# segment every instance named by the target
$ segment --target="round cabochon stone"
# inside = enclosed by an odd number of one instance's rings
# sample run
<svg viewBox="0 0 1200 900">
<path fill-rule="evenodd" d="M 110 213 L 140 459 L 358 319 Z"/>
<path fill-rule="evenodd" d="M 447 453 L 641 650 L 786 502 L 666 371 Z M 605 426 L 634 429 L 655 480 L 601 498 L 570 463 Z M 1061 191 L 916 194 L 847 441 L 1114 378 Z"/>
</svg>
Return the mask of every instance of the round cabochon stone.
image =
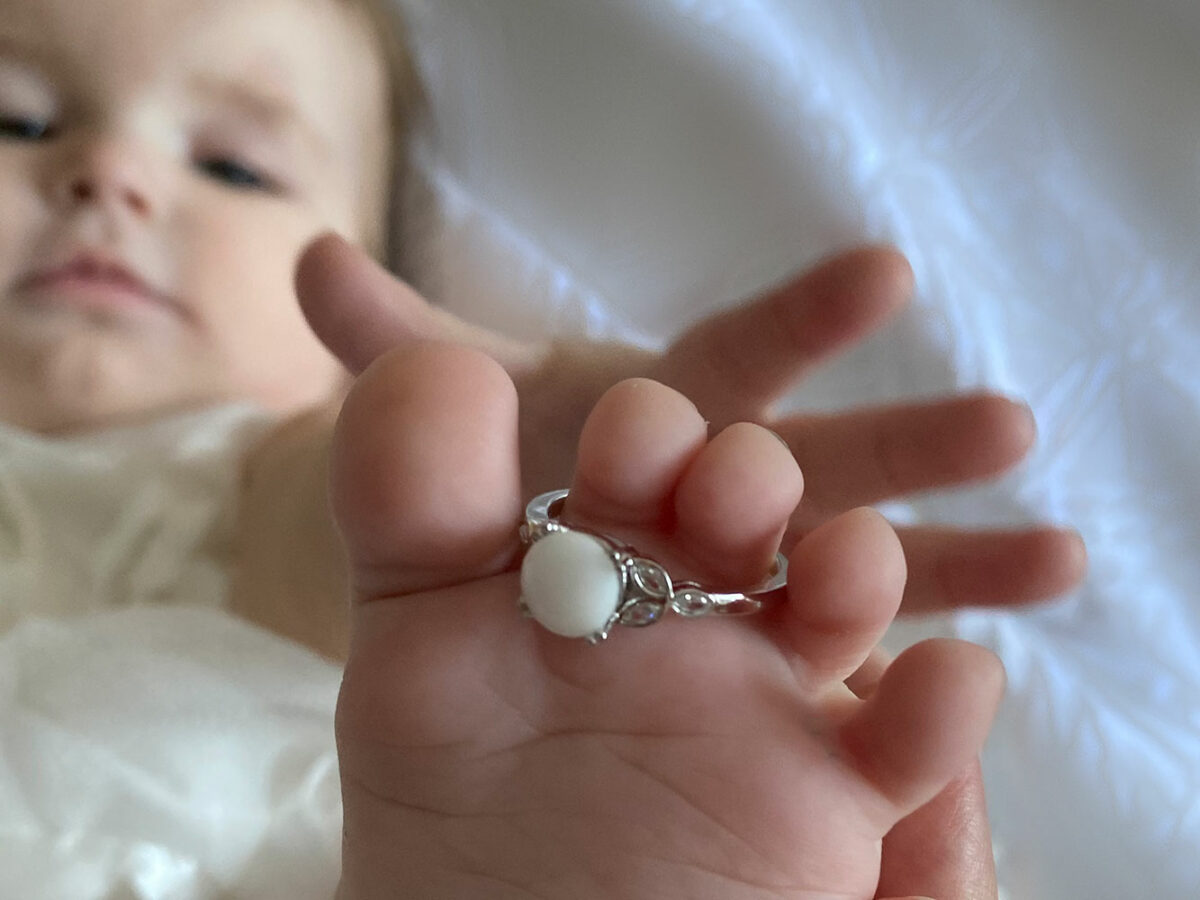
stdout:
<svg viewBox="0 0 1200 900">
<path fill-rule="evenodd" d="M 568 637 L 587 637 L 601 631 L 616 610 L 620 600 L 621 577 L 608 549 L 598 540 L 584 533 L 569 531 L 552 533 L 535 542 L 526 553 L 521 569 L 522 600 L 534 619 L 550 631 Z"/>
</svg>

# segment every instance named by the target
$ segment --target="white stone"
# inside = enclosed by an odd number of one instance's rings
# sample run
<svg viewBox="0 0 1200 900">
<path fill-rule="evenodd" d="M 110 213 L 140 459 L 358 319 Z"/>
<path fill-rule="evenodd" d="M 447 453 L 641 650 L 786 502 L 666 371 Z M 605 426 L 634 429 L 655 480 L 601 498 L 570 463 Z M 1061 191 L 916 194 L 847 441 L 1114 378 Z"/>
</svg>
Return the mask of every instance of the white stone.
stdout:
<svg viewBox="0 0 1200 900">
<path fill-rule="evenodd" d="M 608 549 L 593 537 L 579 532 L 555 532 L 535 542 L 526 553 L 521 569 L 522 600 L 534 619 L 550 631 L 568 637 L 588 637 L 603 629 L 619 604 L 621 587 L 620 575 Z"/>
</svg>

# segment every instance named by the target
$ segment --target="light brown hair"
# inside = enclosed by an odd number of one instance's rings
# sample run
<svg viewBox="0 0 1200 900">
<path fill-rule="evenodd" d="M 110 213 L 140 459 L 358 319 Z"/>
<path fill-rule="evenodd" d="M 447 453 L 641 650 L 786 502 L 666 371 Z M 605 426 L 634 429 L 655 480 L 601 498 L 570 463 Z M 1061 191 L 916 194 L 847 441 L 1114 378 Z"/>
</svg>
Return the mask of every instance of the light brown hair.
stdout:
<svg viewBox="0 0 1200 900">
<path fill-rule="evenodd" d="M 398 0 L 337 0 L 340 4 L 364 17 L 385 68 L 389 143 L 385 160 L 388 195 L 381 231 L 367 248 L 379 261 L 409 280 L 415 280 L 417 265 L 413 251 L 416 241 L 408 239 L 417 233 L 420 224 L 415 221 L 423 216 L 428 197 L 423 185 L 418 180 L 411 157 L 413 133 L 428 114 L 428 107 L 410 42 L 411 33 Z"/>
</svg>

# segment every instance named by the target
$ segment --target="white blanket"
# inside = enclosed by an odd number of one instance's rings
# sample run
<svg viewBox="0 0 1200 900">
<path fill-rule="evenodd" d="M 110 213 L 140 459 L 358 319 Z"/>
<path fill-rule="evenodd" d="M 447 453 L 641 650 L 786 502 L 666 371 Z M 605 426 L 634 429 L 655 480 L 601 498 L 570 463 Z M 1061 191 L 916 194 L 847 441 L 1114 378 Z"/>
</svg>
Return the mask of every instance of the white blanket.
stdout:
<svg viewBox="0 0 1200 900">
<path fill-rule="evenodd" d="M 657 343 L 693 319 L 757 290 L 830 250 L 864 239 L 889 239 L 909 254 L 918 278 L 918 299 L 897 324 L 803 386 L 795 403 L 820 409 L 988 385 L 1029 399 L 1042 426 L 1038 448 L 1021 470 L 993 485 L 895 506 L 905 519 L 987 525 L 1050 519 L 1080 527 L 1092 553 L 1087 585 L 1062 603 L 1023 614 L 974 613 L 906 628 L 894 641 L 950 631 L 993 647 L 1007 664 L 1011 688 L 984 759 L 1004 884 L 1014 899 L 1200 897 L 1200 461 L 1199 298 L 1200 9 L 1183 0 L 1099 5 L 1077 0 L 1013 0 L 992 4 L 779 0 L 413 1 L 415 30 L 438 122 L 425 162 L 443 209 L 434 244 L 442 272 L 429 283 L 451 310 L 516 334 L 585 333 Z M 17 626 L 0 640 L 0 870 L 5 896 L 183 898 L 239 895 L 327 899 L 336 877 L 339 808 L 331 729 L 337 670 L 294 648 L 209 610 L 137 609 Z"/>
</svg>

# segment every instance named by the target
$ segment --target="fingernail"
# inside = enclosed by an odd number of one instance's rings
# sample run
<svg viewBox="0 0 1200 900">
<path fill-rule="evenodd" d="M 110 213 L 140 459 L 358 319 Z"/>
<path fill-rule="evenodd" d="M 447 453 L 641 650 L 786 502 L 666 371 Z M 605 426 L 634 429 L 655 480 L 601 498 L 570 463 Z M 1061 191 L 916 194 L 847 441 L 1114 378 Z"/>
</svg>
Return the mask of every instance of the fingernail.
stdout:
<svg viewBox="0 0 1200 900">
<path fill-rule="evenodd" d="M 1036 435 L 1037 429 L 1037 421 L 1036 416 L 1032 407 L 1029 403 L 1021 400 L 1015 401 L 1022 411 L 1027 419 L 1032 432 Z"/>
<path fill-rule="evenodd" d="M 789 454 L 793 452 L 790 445 L 780 434 L 772 429 L 761 426 L 773 436 L 788 450 Z"/>
</svg>

